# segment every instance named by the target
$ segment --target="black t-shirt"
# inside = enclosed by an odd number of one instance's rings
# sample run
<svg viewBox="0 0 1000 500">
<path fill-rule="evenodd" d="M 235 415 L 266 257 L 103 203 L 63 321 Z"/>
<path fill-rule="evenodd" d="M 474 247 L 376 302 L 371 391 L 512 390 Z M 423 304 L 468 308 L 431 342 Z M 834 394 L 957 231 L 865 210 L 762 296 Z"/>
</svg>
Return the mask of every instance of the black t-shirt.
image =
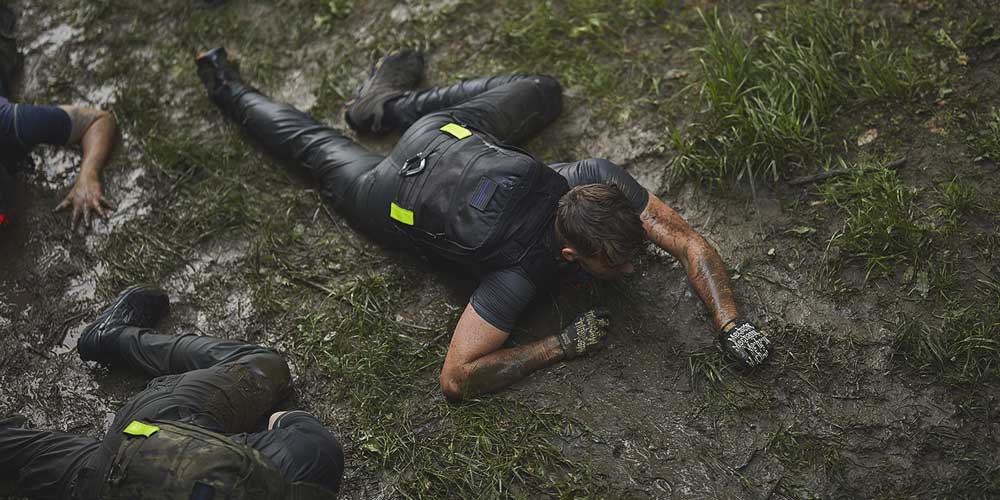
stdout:
<svg viewBox="0 0 1000 500">
<path fill-rule="evenodd" d="M 558 252 L 553 227 L 550 233 L 531 249 L 518 266 L 498 270 L 485 275 L 470 300 L 475 311 L 490 324 L 503 331 L 510 332 L 522 312 L 538 292 L 554 285 L 558 278 Z M 609 161 L 601 159 L 587 159 L 575 162 L 549 165 L 567 180 L 570 187 L 599 183 L 614 184 L 621 188 L 638 214 L 647 206 L 649 194 L 634 178 L 617 165 Z"/>
</svg>

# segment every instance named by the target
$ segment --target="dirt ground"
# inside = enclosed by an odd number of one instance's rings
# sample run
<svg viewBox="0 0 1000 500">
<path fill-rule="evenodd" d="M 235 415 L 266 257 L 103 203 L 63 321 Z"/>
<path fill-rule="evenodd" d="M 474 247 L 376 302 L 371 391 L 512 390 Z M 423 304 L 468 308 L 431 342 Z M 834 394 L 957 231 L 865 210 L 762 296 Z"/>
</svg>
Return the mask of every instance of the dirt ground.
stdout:
<svg viewBox="0 0 1000 500">
<path fill-rule="evenodd" d="M 145 385 L 141 377 L 86 365 L 74 351 L 78 333 L 117 292 L 133 282 L 152 282 L 170 291 L 175 308 L 163 331 L 239 338 L 274 346 L 290 358 L 299 388 L 294 404 L 317 413 L 344 441 L 348 463 L 341 498 L 919 498 L 1000 498 L 1000 385 L 994 377 L 958 383 L 906 364 L 898 350 L 901 323 L 933 324 L 957 299 L 970 306 L 987 299 L 980 284 L 998 280 L 998 165 L 967 139 L 983 126 L 977 117 L 1000 105 L 1000 43 L 962 45 L 968 60 L 943 70 L 940 96 L 845 105 L 830 136 L 838 151 L 851 157 L 871 151 L 909 158 L 899 174 L 908 186 L 929 191 L 955 177 L 971 183 L 984 208 L 964 217 L 955 236 L 934 250 L 947 258 L 956 282 L 947 290 L 904 266 L 866 280 L 865 268 L 828 244 L 843 222 L 813 187 L 778 182 L 755 190 L 720 190 L 670 176 L 674 152 L 668 134 L 698 116 L 696 52 L 703 28 L 696 9 L 718 8 L 750 20 L 762 12 L 756 2 L 671 1 L 626 31 L 607 30 L 591 64 L 608 68 L 623 81 L 610 88 L 580 77 L 580 69 L 509 52 L 520 36 L 509 27 L 536 3 L 450 0 L 397 2 L 293 0 L 236 2 L 212 8 L 199 1 L 18 0 L 20 42 L 28 56 L 19 101 L 97 106 L 114 111 L 122 126 L 121 143 L 103 179 L 119 210 L 88 232 L 69 230 L 68 215 L 51 213 L 74 178 L 79 153 L 50 147 L 36 150 L 37 170 L 20 180 L 16 224 L 0 238 L 0 414 L 21 413 L 37 427 L 100 436 L 123 401 Z M 567 97 L 563 117 L 527 148 L 548 162 L 603 156 L 622 165 L 708 237 L 730 267 L 743 314 L 760 324 L 775 342 L 772 360 L 762 369 L 744 374 L 717 353 L 709 320 L 676 259 L 651 248 L 625 283 L 539 299 L 511 342 L 521 343 L 547 335 L 581 311 L 603 303 L 616 317 L 607 347 L 595 355 L 540 371 L 513 387 L 457 410 L 444 403 L 436 379 L 450 332 L 474 284 L 403 256 L 383 251 L 350 229 L 323 205 L 311 182 L 258 154 L 210 105 L 194 74 L 193 53 L 221 43 L 239 58 L 244 75 L 263 90 L 345 130 L 340 108 L 379 53 L 414 45 L 427 52 L 430 84 L 497 71 L 552 71 L 565 80 Z M 391 300 L 376 307 L 394 322 L 415 363 L 404 392 L 363 399 L 366 374 L 331 351 L 360 284 L 390 282 Z M 405 426 L 410 444 L 443 443 L 472 421 L 528 450 L 545 445 L 547 456 L 511 455 L 507 466 L 468 466 L 466 487 L 452 487 L 429 469 L 463 467 L 431 456 L 402 460 L 376 429 Z M 855 4 L 887 19 L 919 48 L 937 28 L 959 33 L 969 18 L 998 19 L 997 3 L 912 1 Z M 377 416 L 359 404 L 390 398 L 398 412 Z M 376 151 L 389 151 L 393 137 L 361 140 Z M 880 137 L 863 149 L 855 139 L 872 127 Z M 946 49 L 925 49 L 934 64 Z M 539 426 L 536 433 L 515 428 L 526 421 Z M 618 8 L 591 1 L 595 11 Z"/>
</svg>

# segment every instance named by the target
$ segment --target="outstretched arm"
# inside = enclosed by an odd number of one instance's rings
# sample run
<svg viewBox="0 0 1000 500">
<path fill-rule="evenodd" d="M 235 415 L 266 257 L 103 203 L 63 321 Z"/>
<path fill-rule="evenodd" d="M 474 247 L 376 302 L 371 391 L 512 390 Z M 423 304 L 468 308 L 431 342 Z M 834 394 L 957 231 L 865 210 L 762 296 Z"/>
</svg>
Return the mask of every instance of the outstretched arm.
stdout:
<svg viewBox="0 0 1000 500">
<path fill-rule="evenodd" d="M 642 213 L 641 218 L 648 237 L 657 245 L 670 253 L 683 263 L 692 286 L 710 311 L 719 335 L 719 341 L 723 350 L 745 367 L 759 366 L 769 355 L 770 340 L 759 332 L 751 323 L 739 319 L 731 284 L 723 262 L 716 251 L 683 218 L 650 192 L 647 206 Z"/>
<path fill-rule="evenodd" d="M 64 200 L 57 206 L 56 210 L 72 207 L 72 219 L 74 226 L 82 219 L 89 227 L 92 211 L 103 217 L 106 209 L 114 208 L 103 196 L 100 175 L 109 158 L 114 145 L 117 128 L 114 116 L 107 112 L 96 109 L 60 106 L 70 116 L 72 127 L 68 145 L 81 144 L 83 152 L 80 172 L 74 185 Z"/>
<path fill-rule="evenodd" d="M 730 280 L 722 260 L 714 248 L 677 213 L 656 196 L 650 192 L 648 204 L 641 214 L 641 219 L 647 235 L 656 245 L 670 253 L 684 265 L 690 282 L 703 303 L 707 306 L 712 315 L 716 328 L 720 329 L 731 320 L 735 320 L 738 314 Z"/>
</svg>

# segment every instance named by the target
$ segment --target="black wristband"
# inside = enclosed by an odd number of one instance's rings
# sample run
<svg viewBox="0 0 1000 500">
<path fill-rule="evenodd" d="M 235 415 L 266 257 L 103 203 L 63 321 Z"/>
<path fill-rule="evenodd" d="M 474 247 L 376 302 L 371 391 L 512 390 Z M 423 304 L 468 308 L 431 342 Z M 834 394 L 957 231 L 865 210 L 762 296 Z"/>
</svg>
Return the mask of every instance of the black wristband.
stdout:
<svg viewBox="0 0 1000 500">
<path fill-rule="evenodd" d="M 723 334 L 727 333 L 737 326 L 742 323 L 742 322 L 735 318 L 726 322 L 720 329 L 720 333 Z"/>
</svg>

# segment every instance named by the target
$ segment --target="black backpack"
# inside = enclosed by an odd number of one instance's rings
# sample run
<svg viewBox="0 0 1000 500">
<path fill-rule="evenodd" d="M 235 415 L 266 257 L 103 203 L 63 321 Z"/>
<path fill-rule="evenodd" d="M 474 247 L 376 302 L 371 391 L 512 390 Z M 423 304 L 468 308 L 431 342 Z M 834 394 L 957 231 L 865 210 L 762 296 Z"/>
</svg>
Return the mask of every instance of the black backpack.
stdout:
<svg viewBox="0 0 1000 500">
<path fill-rule="evenodd" d="M 480 268 L 495 269 L 508 267 L 519 262 L 530 248 L 553 223 L 559 198 L 569 189 L 567 180 L 527 153 L 499 142 L 489 134 L 453 122 L 440 128 L 441 135 L 433 140 L 424 152 L 398 165 L 402 179 L 389 213 L 398 228 L 425 250 L 451 261 Z"/>
</svg>

